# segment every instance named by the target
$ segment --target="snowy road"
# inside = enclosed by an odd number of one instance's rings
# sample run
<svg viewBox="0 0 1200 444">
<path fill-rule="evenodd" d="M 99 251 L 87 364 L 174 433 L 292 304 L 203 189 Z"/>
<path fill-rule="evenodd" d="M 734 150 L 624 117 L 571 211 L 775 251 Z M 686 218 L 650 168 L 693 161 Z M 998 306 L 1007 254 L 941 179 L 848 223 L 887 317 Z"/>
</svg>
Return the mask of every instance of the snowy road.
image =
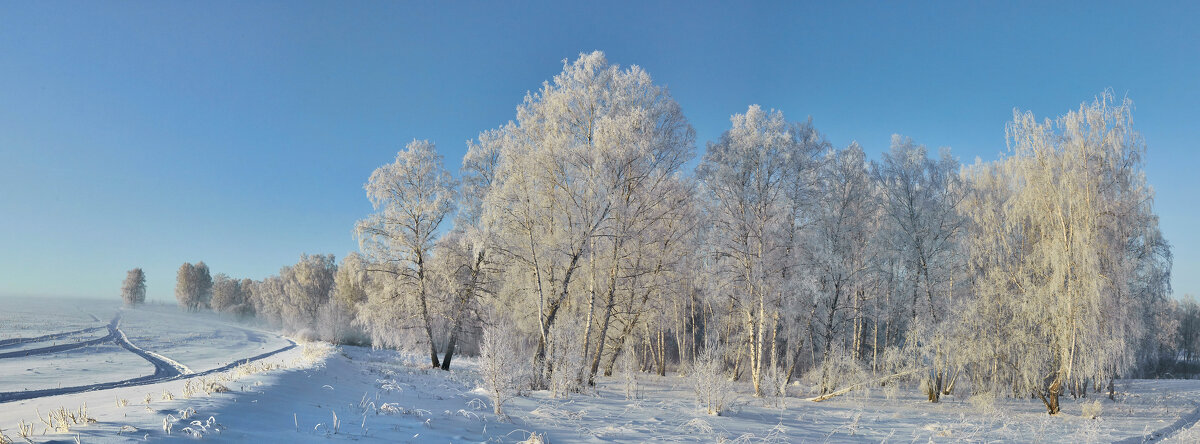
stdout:
<svg viewBox="0 0 1200 444">
<path fill-rule="evenodd" d="M 190 372 L 184 367 L 173 361 L 169 361 L 160 355 L 148 352 L 136 346 L 129 342 L 126 335 L 119 328 L 121 315 L 119 312 L 108 327 L 111 335 L 115 340 L 116 344 L 150 362 L 155 368 L 155 372 L 146 383 L 157 382 L 174 378 Z"/>
<path fill-rule="evenodd" d="M 150 384 L 177 379 L 201 376 L 227 370 L 245 363 L 260 360 L 296 347 L 295 343 L 288 339 L 288 345 L 245 359 L 236 361 L 229 364 L 197 373 L 180 363 L 131 343 L 125 333 L 120 329 L 121 315 L 119 311 L 107 326 L 108 335 L 100 338 L 69 344 L 63 344 L 11 352 L 0 354 L 0 359 L 18 359 L 24 357 L 75 350 L 111 341 L 122 348 L 143 358 L 154 366 L 155 372 L 150 375 L 116 381 L 66 387 L 8 392 L 0 392 L 0 403 L 39 398 L 44 397 Z M 32 343 L 60 338 L 99 330 L 106 327 L 95 327 L 70 332 L 58 333 L 32 338 L 15 338 L 7 340 L 1 346 L 9 346 Z"/>
</svg>

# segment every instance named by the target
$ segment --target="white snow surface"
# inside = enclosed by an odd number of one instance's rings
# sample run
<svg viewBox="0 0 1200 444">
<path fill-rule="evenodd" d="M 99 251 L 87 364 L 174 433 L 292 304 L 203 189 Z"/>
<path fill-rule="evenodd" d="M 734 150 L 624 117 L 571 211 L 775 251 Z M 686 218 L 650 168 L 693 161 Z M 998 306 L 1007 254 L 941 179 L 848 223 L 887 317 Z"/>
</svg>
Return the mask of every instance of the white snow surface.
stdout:
<svg viewBox="0 0 1200 444">
<path fill-rule="evenodd" d="M 232 322 L 207 312 L 195 313 L 180 312 L 176 307 L 148 307 L 123 311 L 121 326 L 130 342 L 146 350 L 175 361 L 195 372 L 223 366 L 289 345 L 288 341 L 277 334 Z"/>
<path fill-rule="evenodd" d="M 0 359 L 0 388 L 0 392 L 11 392 L 93 384 L 117 380 L 130 379 L 154 373 L 154 365 L 110 342 L 88 347 L 84 350 L 76 350 L 14 358 Z M 8 429 L 11 425 L 0 422 L 0 428 Z"/>
<path fill-rule="evenodd" d="M 123 310 L 120 327 L 134 346 L 182 364 L 201 375 L 185 375 L 155 383 L 0 403 L 0 430 L 18 442 L 18 422 L 33 423 L 32 442 L 130 442 L 190 439 L 217 442 L 326 442 L 332 440 L 375 442 L 520 442 L 536 432 L 549 442 L 947 442 L 1200 442 L 1200 380 L 1119 380 L 1117 401 L 1093 394 L 1086 399 L 1063 398 L 1063 413 L 1047 416 L 1040 402 L 1030 399 L 1001 400 L 986 411 L 957 396 L 946 396 L 940 404 L 929 404 L 912 386 L 889 399 L 882 390 L 860 391 L 819 403 L 802 400 L 804 388 L 797 386 L 782 408 L 748 396 L 749 388 L 743 384 L 734 407 L 721 416 L 709 416 L 696 406 L 689 381 L 674 374 L 662 377 L 639 373 L 639 397 L 626 400 L 623 377 L 601 378 L 595 391 L 557 400 L 547 392 L 530 392 L 505 406 L 512 421 L 502 423 L 491 411 L 491 403 L 480 384 L 474 358 L 456 356 L 452 372 L 430 369 L 420 356 L 397 351 L 306 343 L 250 364 L 263 372 L 228 370 L 202 374 L 227 363 L 291 345 L 284 337 L 215 317 L 154 308 Z M 152 375 L 156 369 L 147 360 L 109 342 L 60 352 L 0 358 L 0 393 L 25 385 L 31 389 L 54 387 L 56 375 L 64 387 L 91 381 L 112 381 Z M 77 409 L 84 404 L 95 423 L 74 427 L 67 433 L 48 432 L 37 416 L 58 408 Z M 86 328 L 96 323 L 66 318 L 60 329 L 52 325 L 9 332 L 7 323 L 0 324 L 4 337 Z M 186 387 L 200 381 L 220 383 L 230 391 L 185 395 Z M 1100 399 L 1103 410 L 1098 419 L 1081 417 L 1084 404 Z M 115 304 L 95 316 L 112 318 L 119 310 Z"/>
</svg>

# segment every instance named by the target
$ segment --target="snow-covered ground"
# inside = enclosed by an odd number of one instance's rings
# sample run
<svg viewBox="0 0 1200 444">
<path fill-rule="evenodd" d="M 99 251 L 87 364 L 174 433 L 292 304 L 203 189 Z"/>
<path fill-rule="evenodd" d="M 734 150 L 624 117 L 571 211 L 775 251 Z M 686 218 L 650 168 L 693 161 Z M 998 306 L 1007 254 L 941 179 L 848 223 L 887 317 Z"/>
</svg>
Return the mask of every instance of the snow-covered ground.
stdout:
<svg viewBox="0 0 1200 444">
<path fill-rule="evenodd" d="M 1002 400 L 990 406 L 947 395 L 940 404 L 929 404 L 912 389 L 886 393 L 880 389 L 856 392 L 816 404 L 793 395 L 780 403 L 751 398 L 745 386 L 731 409 L 721 416 L 708 416 L 696 406 L 687 378 L 638 374 L 636 396 L 627 400 L 624 377 L 604 378 L 593 392 L 560 399 L 535 391 L 508 403 L 509 422 L 500 421 L 492 412 L 490 399 L 481 388 L 474 358 L 458 357 L 453 372 L 426 369 L 420 356 L 393 351 L 308 344 L 293 348 L 287 338 L 208 315 L 179 313 L 170 308 L 125 309 L 113 304 L 88 307 L 56 326 L 53 316 L 26 312 L 48 324 L 9 330 L 9 323 L 0 323 L 2 338 L 29 338 L 99 326 L 100 330 L 51 339 L 0 345 L 0 355 L 12 350 L 36 351 L 51 346 L 108 338 L 105 342 L 59 351 L 0 358 L 0 394 L 51 389 L 50 395 L 0 403 L 1 433 L 20 442 L 19 424 L 32 424 L 32 441 L 128 442 L 196 437 L 215 442 L 324 442 L 330 440 L 381 442 L 519 442 L 536 432 L 550 442 L 991 442 L 1142 442 L 1146 441 L 1199 442 L 1200 381 L 1122 381 L 1116 402 L 1100 396 L 1101 413 L 1097 420 L 1082 415 L 1084 405 L 1098 399 L 1064 399 L 1063 414 L 1049 417 L 1037 400 Z M 83 405 L 94 423 L 73 424 L 67 432 L 49 430 L 39 417 L 61 408 L 78 411 Z M 123 381 L 135 382 L 104 389 L 54 395 L 52 389 Z M 123 336 L 130 347 L 151 356 L 147 359 L 108 336 Z M 184 367 L 183 374 L 162 368 L 163 362 Z M 257 360 L 237 367 L 237 362 L 259 356 Z"/>
<path fill-rule="evenodd" d="M 125 380 L 155 373 L 155 367 L 144 359 L 125 350 L 110 341 L 78 350 L 0 359 L 0 393 L 94 384 L 117 380 Z"/>
<path fill-rule="evenodd" d="M 176 307 L 150 307 L 134 310 L 124 310 L 122 317 L 122 328 L 131 342 L 145 349 L 167 356 L 194 371 L 201 371 L 227 365 L 289 345 L 290 341 L 270 332 L 232 323 L 209 313 L 192 313 L 180 312 Z M 176 328 L 180 325 L 193 326 L 186 329 Z"/>
<path fill-rule="evenodd" d="M 24 298 L 14 298 L 1 301 L 0 310 L 0 346 L 10 343 L 14 338 L 26 338 L 75 331 L 82 329 L 103 327 L 108 323 L 114 310 L 119 307 L 119 303 L 93 300 Z"/>
</svg>

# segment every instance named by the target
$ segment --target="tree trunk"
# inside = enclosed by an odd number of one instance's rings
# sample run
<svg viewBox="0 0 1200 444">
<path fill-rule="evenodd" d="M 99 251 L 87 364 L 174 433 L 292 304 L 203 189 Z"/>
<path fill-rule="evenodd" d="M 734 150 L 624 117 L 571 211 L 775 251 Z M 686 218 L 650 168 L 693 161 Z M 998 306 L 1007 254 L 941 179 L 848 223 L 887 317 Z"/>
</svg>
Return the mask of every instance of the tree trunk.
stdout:
<svg viewBox="0 0 1200 444">
<path fill-rule="evenodd" d="M 620 354 L 627 339 L 632 333 L 634 323 L 626 324 L 622 329 L 622 332 L 613 347 L 613 351 L 610 358 L 605 366 L 604 376 L 611 376 L 615 365 L 616 357 Z"/>
<path fill-rule="evenodd" d="M 560 306 L 559 301 L 555 301 L 551 305 L 543 323 L 542 331 L 539 340 L 538 346 L 536 350 L 534 363 L 535 369 L 538 373 L 534 385 L 541 388 L 545 382 L 549 380 L 551 369 L 546 359 L 546 354 L 548 345 L 549 333 L 550 328 L 556 318 L 557 312 Z"/>
<path fill-rule="evenodd" d="M 430 347 L 431 364 L 432 368 L 440 368 L 441 365 L 439 361 L 436 345 L 432 331 L 432 323 L 427 305 L 426 294 L 426 285 L 425 278 L 424 259 L 422 255 L 418 253 L 416 263 L 417 267 L 419 291 L 418 298 L 424 327 Z"/>
<path fill-rule="evenodd" d="M 605 347 L 607 332 L 615 305 L 615 296 L 617 276 L 616 247 L 614 243 L 613 262 L 609 275 L 609 287 L 606 296 L 604 308 L 604 314 L 601 321 L 595 355 L 592 361 L 588 375 L 588 386 L 594 386 L 594 379 L 598 371 Z"/>
<path fill-rule="evenodd" d="M 472 267 L 471 274 L 468 285 L 454 310 L 455 321 L 449 337 L 445 353 L 441 365 L 441 369 L 448 371 L 456 349 L 457 340 L 462 327 L 463 319 L 465 315 L 467 305 L 474 296 L 477 283 L 478 285 L 479 274 L 485 258 L 485 252 L 481 250 L 477 255 L 474 266 Z"/>
<path fill-rule="evenodd" d="M 535 366 L 540 375 L 540 379 L 535 381 L 535 385 L 540 387 L 548 380 L 552 373 L 553 369 L 547 362 L 546 357 L 547 344 L 550 330 L 556 318 L 558 310 L 569 295 L 570 282 L 574 272 L 577 268 L 579 260 L 584 252 L 584 243 L 573 254 L 564 274 L 561 291 L 550 304 L 545 316 L 541 318 L 542 313 L 539 312 L 539 320 L 541 320 L 541 334 L 535 356 Z"/>
<path fill-rule="evenodd" d="M 960 374 L 960 371 L 956 370 L 951 374 L 949 381 L 945 386 L 942 391 L 942 395 L 951 395 L 953 391 L 957 378 Z"/>
<path fill-rule="evenodd" d="M 804 341 L 801 339 L 799 344 L 796 347 L 793 359 L 789 367 L 787 374 L 787 383 L 790 384 L 793 380 L 794 375 L 804 348 Z"/>
<path fill-rule="evenodd" d="M 829 391 L 828 382 L 828 361 L 831 354 L 834 331 L 834 320 L 840 297 L 841 283 L 834 283 L 834 296 L 830 305 L 830 311 L 827 318 L 825 341 L 825 345 L 822 357 L 822 363 L 823 369 L 821 383 L 821 393 L 825 394 Z"/>
<path fill-rule="evenodd" d="M 1044 391 L 1039 391 L 1038 395 L 1046 407 L 1049 415 L 1054 415 L 1060 412 L 1059 397 L 1062 391 L 1062 383 L 1060 377 L 1056 377 Z"/>
<path fill-rule="evenodd" d="M 585 329 L 583 334 L 584 344 L 581 356 L 581 362 L 587 362 L 591 349 L 591 333 L 593 326 L 593 318 L 595 310 L 596 298 L 596 261 L 590 261 L 590 269 L 588 289 L 589 295 L 588 313 L 585 322 Z M 594 238 L 592 241 L 592 251 L 596 250 Z M 582 383 L 583 374 L 581 373 L 578 378 L 578 382 Z"/>
</svg>

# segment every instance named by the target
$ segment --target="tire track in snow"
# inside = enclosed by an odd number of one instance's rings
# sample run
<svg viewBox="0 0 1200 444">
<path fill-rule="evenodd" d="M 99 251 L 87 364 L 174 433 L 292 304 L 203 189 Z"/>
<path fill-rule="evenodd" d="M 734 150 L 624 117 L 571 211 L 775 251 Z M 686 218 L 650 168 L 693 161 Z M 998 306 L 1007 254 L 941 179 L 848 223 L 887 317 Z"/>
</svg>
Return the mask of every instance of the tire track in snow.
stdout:
<svg viewBox="0 0 1200 444">
<path fill-rule="evenodd" d="M 161 355 L 141 349 L 129 342 L 124 332 L 119 330 L 120 313 L 118 313 L 107 327 L 111 333 L 105 337 L 112 340 L 118 345 L 144 358 L 155 366 L 155 373 L 151 375 L 119 381 L 61 388 L 22 391 L 18 392 L 0 392 L 0 403 L 93 391 L 103 390 L 121 387 L 130 387 L 202 376 L 231 369 L 239 365 L 263 359 L 295 348 L 297 344 L 288 338 L 289 345 L 269 352 L 213 369 L 195 373 L 185 366 Z"/>
<path fill-rule="evenodd" d="M 73 350 L 114 340 L 114 337 L 110 331 L 110 334 L 103 337 L 80 342 L 56 345 L 39 348 L 22 350 L 4 353 L 0 353 L 0 359 L 40 355 Z"/>
<path fill-rule="evenodd" d="M 124 332 L 119 329 L 120 317 L 119 313 L 109 325 L 110 335 L 114 336 L 116 343 L 123 348 L 137 355 L 150 362 L 156 369 L 154 376 L 170 379 L 180 376 L 193 373 L 189 368 L 177 362 L 156 353 L 150 352 L 140 348 L 130 342 Z"/>
<path fill-rule="evenodd" d="M 21 338 L 13 338 L 2 340 L 0 340 L 0 348 L 6 348 L 22 344 L 52 340 L 70 336 L 78 334 L 82 334 L 100 330 L 106 328 L 103 326 L 98 327 L 94 327 L 73 331 L 52 334 L 35 337 Z"/>
<path fill-rule="evenodd" d="M 1182 416 L 1175 422 L 1170 425 L 1154 431 L 1146 436 L 1138 436 L 1132 437 L 1116 442 L 1122 444 L 1137 444 L 1149 442 L 1165 441 L 1184 431 L 1200 424 L 1200 405 L 1188 414 Z"/>
</svg>

